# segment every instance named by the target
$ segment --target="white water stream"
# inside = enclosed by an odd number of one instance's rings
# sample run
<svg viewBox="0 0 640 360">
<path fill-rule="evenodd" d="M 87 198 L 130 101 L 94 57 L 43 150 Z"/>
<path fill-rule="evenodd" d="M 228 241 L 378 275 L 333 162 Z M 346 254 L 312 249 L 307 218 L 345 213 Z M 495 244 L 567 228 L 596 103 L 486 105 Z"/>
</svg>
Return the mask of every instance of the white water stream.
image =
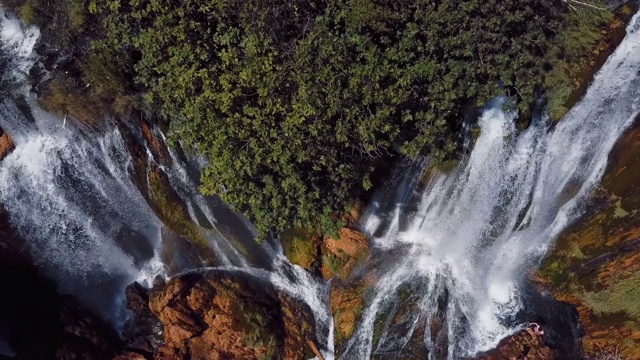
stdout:
<svg viewBox="0 0 640 360">
<path fill-rule="evenodd" d="M 640 112 L 640 21 L 637 14 L 628 26 L 626 38 L 598 73 L 585 96 L 551 132 L 547 131 L 550 125 L 546 117 L 537 117 L 526 131 L 517 135 L 513 113 L 503 110 L 503 101 L 499 99 L 490 104 L 479 121 L 481 133 L 467 161 L 449 174 L 434 177 L 421 195 L 417 211 L 403 211 L 404 202 L 385 212 L 380 212 L 375 205 L 362 220 L 362 229 L 373 236 L 375 246 L 385 252 L 401 249 L 401 255 L 394 255 L 399 261 L 377 281 L 375 293 L 342 359 L 368 359 L 374 353 L 403 347 L 411 336 L 420 317 L 426 318 L 428 323 L 436 314 L 439 298 L 448 297 L 445 328 L 448 334 L 450 359 L 490 349 L 501 339 L 515 330 L 511 319 L 523 306 L 519 287 L 531 269 L 535 268 L 560 231 L 581 214 L 581 203 L 597 185 L 606 167 L 608 155 L 616 141 Z M 408 284 L 422 284 L 413 323 L 404 334 L 385 330 L 377 346 L 372 346 L 375 320 L 384 314 L 384 309 L 397 298 L 398 288 Z M 428 325 L 423 337 L 428 349 L 435 350 Z"/>
<path fill-rule="evenodd" d="M 450 359 L 487 349 L 518 327 L 508 320 L 523 306 L 519 291 L 525 273 L 538 263 L 559 232 L 580 214 L 580 204 L 596 186 L 604 170 L 609 151 L 640 110 L 640 22 L 636 14 L 629 27 L 627 37 L 598 74 L 585 97 L 550 134 L 545 117 L 535 118 L 529 129 L 518 135 L 514 126 L 514 115 L 503 110 L 499 99 L 486 109 L 480 121 L 481 133 L 469 158 L 449 175 L 435 176 L 420 197 L 418 209 L 408 210 L 404 200 L 412 188 L 409 179 L 397 207 L 387 211 L 374 203 L 362 220 L 363 230 L 371 235 L 378 253 L 394 253 L 395 263 L 382 272 L 353 337 L 341 359 L 370 359 L 374 353 L 387 353 L 404 346 L 413 333 L 419 320 L 437 317 L 438 300 L 445 297 Z M 0 127 L 13 136 L 16 149 L 0 162 L 0 199 L 39 264 L 59 285 L 61 291 L 76 294 L 118 324 L 125 314 L 121 303 L 124 286 L 136 280 L 145 281 L 167 271 L 159 256 L 165 242 L 164 227 L 131 179 L 132 161 L 120 131 L 108 126 L 97 132 L 69 123 L 63 128 L 63 120 L 40 109 L 31 94 L 24 90 L 34 121 L 30 119 L 8 98 L 0 104 Z M 237 240 L 221 227 L 242 227 L 240 238 L 253 231 L 246 221 L 197 193 L 197 184 L 188 173 L 189 164 L 171 151 L 172 165 L 160 165 L 187 207 L 193 221 L 201 225 L 223 269 L 247 272 L 270 281 L 273 285 L 308 304 L 314 312 L 320 344 L 327 360 L 333 359 L 333 326 L 327 303 L 328 286 L 287 261 L 278 245 L 263 244 L 260 248 L 270 264 L 259 266 L 237 249 Z M 2 50 L 10 55 L 10 76 L 21 77 L 38 61 L 33 51 L 39 33 L 0 13 Z M 397 296 L 398 289 L 407 284 L 419 289 L 409 324 L 403 331 L 385 330 L 374 346 L 374 328 L 377 321 Z M 428 328 L 423 337 L 427 348 L 433 352 L 435 346 Z M 149 152 L 148 161 L 160 163 Z M 181 269 L 198 266 L 192 262 Z"/>
<path fill-rule="evenodd" d="M 123 305 L 125 287 L 135 281 L 150 284 L 157 275 L 167 276 L 170 267 L 173 274 L 203 267 L 206 260 L 180 251 L 193 252 L 190 248 L 174 248 L 180 241 L 163 224 L 132 180 L 135 164 L 120 131 L 107 120 L 100 130 L 86 129 L 72 121 L 67 121 L 40 108 L 34 95 L 23 85 L 29 71 L 38 61 L 34 48 L 40 35 L 37 28 L 24 26 L 17 18 L 0 11 L 0 45 L 8 61 L 5 71 L 11 78 L 16 91 L 24 96 L 26 103 L 21 108 L 9 96 L 0 103 L 0 128 L 10 134 L 16 148 L 0 162 L 0 202 L 8 211 L 12 223 L 27 242 L 26 247 L 42 270 L 57 283 L 61 292 L 74 294 L 88 307 L 101 314 L 116 326 L 121 326 L 127 315 Z M 220 269 L 244 272 L 271 282 L 275 287 L 310 305 L 314 311 L 320 341 L 327 359 L 332 359 L 332 321 L 327 305 L 329 287 L 301 268 L 292 266 L 283 255 L 279 244 L 256 244 L 253 240 L 255 231 L 250 223 L 232 212 L 217 199 L 204 198 L 198 191 L 197 175 L 189 174 L 189 168 L 197 169 L 202 163 L 188 164 L 188 159 L 169 148 L 170 165 L 156 158 L 146 143 L 148 173 L 153 165 L 166 174 L 170 184 L 184 203 L 191 218 L 211 246 Z M 164 142 L 164 135 L 156 128 L 152 128 L 155 137 Z M 169 252 L 171 265 L 162 262 Z M 244 247 L 251 256 L 247 256 L 239 250 Z"/>
</svg>

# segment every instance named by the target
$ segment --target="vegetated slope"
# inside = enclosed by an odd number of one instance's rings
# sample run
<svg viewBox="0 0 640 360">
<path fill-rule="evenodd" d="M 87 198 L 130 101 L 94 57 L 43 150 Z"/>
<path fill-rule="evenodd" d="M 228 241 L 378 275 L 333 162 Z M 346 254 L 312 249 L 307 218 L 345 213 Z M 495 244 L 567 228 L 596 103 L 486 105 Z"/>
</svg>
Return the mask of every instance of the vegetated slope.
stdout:
<svg viewBox="0 0 640 360">
<path fill-rule="evenodd" d="M 142 113 L 159 115 L 171 124 L 173 138 L 191 146 L 211 161 L 202 174 L 202 192 L 221 195 L 226 202 L 245 212 L 256 224 L 261 237 L 273 230 L 278 233 L 295 226 L 330 231 L 336 229 L 336 213 L 343 212 L 351 199 L 358 197 L 373 186 L 372 172 L 396 153 L 412 156 L 429 153 L 439 159 L 451 158 L 458 148 L 459 131 L 465 111 L 507 91 L 526 118 L 544 87 L 550 89 L 558 118 L 573 86 L 571 65 L 581 60 L 602 36 L 600 29 L 611 19 L 608 12 L 580 5 L 574 10 L 561 0 L 515 1 L 365 1 L 361 0 L 311 1 L 142 1 L 12 0 L 13 6 L 29 20 L 90 37 L 90 45 L 75 54 L 71 75 L 55 75 L 45 90 L 45 103 L 80 117 L 90 117 L 96 108 L 123 114 Z M 54 18 L 45 11 L 53 8 Z"/>
<path fill-rule="evenodd" d="M 555 248 L 543 263 L 540 272 L 540 280 L 552 289 L 557 298 L 571 303 L 577 306 L 586 331 L 583 341 L 587 355 L 612 354 L 616 353 L 624 358 L 635 359 L 640 356 L 640 277 L 640 218 L 638 210 L 640 203 L 640 193 L 636 179 L 640 168 L 640 128 L 637 124 L 618 143 L 612 152 L 611 161 L 602 182 L 582 220 L 566 230 L 559 240 Z"/>
</svg>

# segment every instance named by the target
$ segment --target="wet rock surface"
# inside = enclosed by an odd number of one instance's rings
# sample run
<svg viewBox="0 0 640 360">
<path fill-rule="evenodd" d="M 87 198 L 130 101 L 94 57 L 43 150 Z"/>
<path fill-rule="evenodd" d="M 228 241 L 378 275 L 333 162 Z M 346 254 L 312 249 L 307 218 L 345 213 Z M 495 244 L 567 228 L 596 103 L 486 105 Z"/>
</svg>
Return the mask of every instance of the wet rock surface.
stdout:
<svg viewBox="0 0 640 360">
<path fill-rule="evenodd" d="M 18 237 L 12 229 L 6 212 L 0 208 L 0 282 L 5 290 L 0 298 L 0 327 L 5 329 L 3 341 L 10 347 L 5 354 L 12 353 L 14 359 L 42 360 L 47 359 L 84 359 L 91 360 L 111 359 L 126 346 L 111 327 L 96 316 L 86 310 L 72 297 L 58 294 L 54 284 L 39 273 L 38 269 L 33 266 L 30 258 L 22 249 L 25 240 Z"/>
<path fill-rule="evenodd" d="M 640 245 L 640 212 L 640 185 L 637 181 L 640 170 L 640 127 L 636 119 L 636 124 L 618 143 L 612 152 L 609 165 L 599 188 L 592 198 L 582 219 L 564 232 L 557 242 L 554 249 L 543 263 L 536 280 L 551 291 L 555 297 L 576 306 L 584 331 L 583 344 L 586 357 L 594 357 L 603 354 L 616 354 L 622 358 L 635 359 L 640 358 L 640 309 L 638 299 L 640 295 Z"/>
<path fill-rule="evenodd" d="M 544 343 L 543 337 L 533 334 L 523 330 L 501 341 L 499 345 L 495 349 L 488 353 L 480 355 L 474 358 L 476 360 L 523 360 L 525 355 L 530 359 L 545 360 L 558 359 L 563 359 L 552 349 Z"/>
<path fill-rule="evenodd" d="M 0 128 L 0 161 L 3 159 L 13 150 L 14 146 L 11 136 Z"/>
</svg>

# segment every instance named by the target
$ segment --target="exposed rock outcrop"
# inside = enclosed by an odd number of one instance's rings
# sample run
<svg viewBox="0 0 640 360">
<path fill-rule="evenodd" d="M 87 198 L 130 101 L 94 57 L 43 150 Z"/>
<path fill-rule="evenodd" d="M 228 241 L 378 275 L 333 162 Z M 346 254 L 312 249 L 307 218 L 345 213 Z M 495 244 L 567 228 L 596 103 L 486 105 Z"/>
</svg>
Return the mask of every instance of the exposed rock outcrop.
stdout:
<svg viewBox="0 0 640 360">
<path fill-rule="evenodd" d="M 161 164 L 166 166 L 170 166 L 172 162 L 167 146 L 162 139 L 160 139 L 154 133 L 150 124 L 144 120 L 140 120 L 140 129 L 145 140 L 150 149 L 154 156 Z"/>
<path fill-rule="evenodd" d="M 340 348 L 353 334 L 362 312 L 365 303 L 367 291 L 375 284 L 375 271 L 367 274 L 360 274 L 351 277 L 353 270 L 363 265 L 369 254 L 369 241 L 366 235 L 356 230 L 356 225 L 361 213 L 362 204 L 356 201 L 349 212 L 343 214 L 342 219 L 345 226 L 339 229 L 337 239 L 331 236 L 322 237 L 317 233 L 301 229 L 292 230 L 284 234 L 282 241 L 285 254 L 291 262 L 315 273 L 320 273 L 325 280 L 332 279 L 330 298 L 330 306 L 334 321 L 334 333 L 336 345 L 340 354 Z"/>
<path fill-rule="evenodd" d="M 292 263 L 300 266 L 312 272 L 320 273 L 325 280 L 336 277 L 346 280 L 357 265 L 362 264 L 369 254 L 369 240 L 365 235 L 357 230 L 357 225 L 363 205 L 359 202 L 353 202 L 351 210 L 342 215 L 342 220 L 344 226 L 337 230 L 337 239 L 332 236 L 323 236 L 317 232 L 304 229 L 293 229 L 282 235 L 282 242 L 285 254 Z"/>
<path fill-rule="evenodd" d="M 561 359 L 554 350 L 544 344 L 542 337 L 523 330 L 501 341 L 494 351 L 474 357 L 475 360 L 523 360 L 525 355 L 530 359 L 541 360 L 552 360 Z"/>
<path fill-rule="evenodd" d="M 583 342 L 585 356 L 592 357 L 602 354 L 618 354 L 619 358 L 640 359 L 640 260 L 640 184 L 637 180 L 640 173 L 640 124 L 636 124 L 618 143 L 612 152 L 610 163 L 599 188 L 581 220 L 564 232 L 543 264 L 536 279 L 543 286 L 549 288 L 557 298 L 576 306 L 585 331 Z"/>
<path fill-rule="evenodd" d="M 335 337 L 336 344 L 339 348 L 341 344 L 352 336 L 359 320 L 364 306 L 366 298 L 367 284 L 360 282 L 348 285 L 336 280 L 331 289 L 330 298 L 330 306 L 334 319 Z"/>
<path fill-rule="evenodd" d="M 343 279 L 347 279 L 356 266 L 363 262 L 369 254 L 369 239 L 359 231 L 345 227 L 339 230 L 339 237 L 337 240 L 331 237 L 326 237 L 322 244 L 322 266 L 321 271 L 325 280 L 337 276 Z"/>
<path fill-rule="evenodd" d="M 140 316 L 145 317 L 151 313 L 162 322 L 164 343 L 155 351 L 154 359 L 293 359 L 305 359 L 313 357 L 317 347 L 315 338 L 313 317 L 307 306 L 274 289 L 271 284 L 246 274 L 210 270 L 190 273 L 173 278 L 164 286 L 157 283 L 148 296 L 148 308 L 144 307 L 145 295 L 139 294 L 140 287 L 130 288 L 129 306 Z"/>
<path fill-rule="evenodd" d="M 11 136 L 0 128 L 0 161 L 6 157 L 14 148 L 14 145 Z"/>
</svg>

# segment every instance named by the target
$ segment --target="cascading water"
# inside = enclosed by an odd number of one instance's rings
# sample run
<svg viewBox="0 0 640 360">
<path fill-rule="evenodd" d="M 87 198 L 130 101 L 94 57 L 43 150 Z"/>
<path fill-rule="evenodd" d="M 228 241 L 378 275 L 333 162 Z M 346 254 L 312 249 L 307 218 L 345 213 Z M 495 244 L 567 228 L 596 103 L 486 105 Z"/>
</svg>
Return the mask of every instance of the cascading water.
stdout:
<svg viewBox="0 0 640 360">
<path fill-rule="evenodd" d="M 444 332 L 448 341 L 447 357 L 452 359 L 492 348 L 498 341 L 518 328 L 513 316 L 524 306 L 520 286 L 529 271 L 537 265 L 560 231 L 580 215 L 582 202 L 596 186 L 606 167 L 608 155 L 614 144 L 640 111 L 640 20 L 637 14 L 630 22 L 625 39 L 596 76 L 585 96 L 549 134 L 548 118 L 538 115 L 527 130 L 518 134 L 514 125 L 514 113 L 505 109 L 504 99 L 497 99 L 486 108 L 479 121 L 481 133 L 468 159 L 449 174 L 434 176 L 422 194 L 418 194 L 417 211 L 403 212 L 404 201 L 385 211 L 375 204 L 361 222 L 364 232 L 372 234 L 375 248 L 383 254 L 393 252 L 396 260 L 379 279 L 356 333 L 349 342 L 342 359 L 369 359 L 374 353 L 390 355 L 405 346 L 415 331 L 420 320 L 429 324 L 444 319 Z M 392 326 L 393 318 L 398 315 L 398 293 L 402 287 L 411 287 L 415 309 L 405 317 L 404 327 Z M 431 334 L 431 325 L 426 325 L 423 338 L 431 359 L 436 358 L 435 334 Z M 400 190 L 400 198 L 405 197 L 406 190 Z"/>
<path fill-rule="evenodd" d="M 610 148 L 640 110 L 640 22 L 636 14 L 629 27 L 627 37 L 598 74 L 585 97 L 550 134 L 545 116 L 536 117 L 528 130 L 518 134 L 513 124 L 515 115 L 504 108 L 505 99 L 497 99 L 485 110 L 479 123 L 482 131 L 469 158 L 447 175 L 435 175 L 423 191 L 415 191 L 425 165 L 412 166 L 390 201 L 396 205 L 389 208 L 382 200 L 372 205 L 361 221 L 362 229 L 372 237 L 378 278 L 355 334 L 345 347 L 342 359 L 368 359 L 379 353 L 391 358 L 410 341 L 421 323 L 440 321 L 449 359 L 488 349 L 519 327 L 513 317 L 523 307 L 520 286 L 528 270 L 536 265 L 559 232 L 580 214 L 580 204 L 598 182 L 604 170 Z M 72 293 L 117 324 L 125 317 L 122 302 L 123 287 L 132 282 L 148 280 L 168 272 L 161 255 L 169 240 L 163 223 L 150 207 L 145 196 L 132 180 L 134 161 L 119 128 L 107 123 L 97 132 L 64 120 L 39 108 L 33 95 L 23 89 L 24 105 L 7 98 L 0 105 L 0 127 L 11 135 L 16 147 L 0 164 L 0 199 L 35 259 L 59 285 L 61 291 Z M 147 148 L 147 163 L 162 170 L 188 210 L 188 214 L 211 245 L 221 269 L 245 272 L 271 282 L 275 287 L 308 304 L 314 313 L 321 350 L 327 360 L 334 359 L 332 318 L 328 308 L 329 287 L 299 267 L 290 265 L 276 241 L 258 245 L 250 242 L 255 229 L 218 200 L 199 195 L 192 171 L 195 165 L 180 151 L 169 150 L 170 164 L 160 160 Z M 5 73 L 17 82 L 24 82 L 27 72 L 38 61 L 33 49 L 39 34 L 36 28 L 25 28 L 19 21 L 2 13 L 0 39 L 8 64 Z M 440 346 L 430 326 L 425 326 L 421 335 L 432 359 Z M 171 274 L 204 266 L 201 262 L 184 260 Z M 402 324 L 393 323 L 392 318 L 399 313 L 400 297 L 412 305 L 403 311 Z M 153 128 L 154 135 L 164 141 L 163 133 Z M 408 297 L 400 294 L 409 288 Z"/>
<path fill-rule="evenodd" d="M 6 60 L 5 73 L 11 76 L 13 89 L 23 101 L 19 104 L 9 96 L 0 104 L 0 128 L 11 135 L 16 148 L 0 162 L 0 202 L 9 212 L 12 223 L 27 242 L 26 247 L 40 267 L 57 282 L 61 292 L 74 294 L 87 306 L 119 326 L 127 316 L 123 306 L 124 288 L 135 280 L 147 284 L 158 275 L 171 275 L 205 266 L 205 261 L 169 250 L 172 266 L 162 262 L 164 250 L 178 236 L 170 234 L 144 197 L 153 194 L 143 194 L 132 178 L 136 166 L 121 130 L 107 121 L 100 130 L 89 129 L 40 109 L 34 96 L 24 84 L 29 71 L 38 61 L 33 50 L 39 35 L 38 28 L 24 26 L 17 18 L 1 13 L 0 39 Z M 269 242 L 259 245 L 254 242 L 255 230 L 247 220 L 234 213 L 217 198 L 207 198 L 199 194 L 194 176 L 202 163 L 191 161 L 180 151 L 168 150 L 169 160 L 162 161 L 147 147 L 147 176 L 154 166 L 166 175 L 170 185 L 186 206 L 191 220 L 211 246 L 216 259 L 210 259 L 228 271 L 241 271 L 271 282 L 279 289 L 308 304 L 314 312 L 318 333 L 326 359 L 333 359 L 332 321 L 327 304 L 329 287 L 300 268 L 290 264 L 277 243 Z M 155 127 L 152 135 L 164 142 L 164 135 Z M 139 142 L 141 134 L 132 134 Z"/>
<path fill-rule="evenodd" d="M 162 268 L 154 259 L 154 250 L 158 244 L 161 223 L 148 208 L 144 200 L 130 180 L 127 170 L 131 159 L 118 132 L 114 130 L 108 130 L 95 137 L 72 125 L 63 126 L 63 121 L 39 108 L 31 94 L 24 90 L 26 106 L 31 108 L 30 117 L 11 99 L 5 98 L 0 105 L 0 127 L 12 136 L 16 148 L 0 164 L 0 200 L 10 214 L 12 222 L 23 236 L 30 240 L 26 245 L 39 263 L 58 281 L 61 291 L 77 294 L 97 310 L 119 318 L 122 308 L 115 304 L 127 283 L 159 272 Z M 2 13 L 2 49 L 9 56 L 6 72 L 17 82 L 24 78 L 37 59 L 32 51 L 40 32 L 35 28 L 24 28 L 18 20 Z M 124 230 L 136 232 L 147 240 L 125 251 L 126 241 L 118 245 L 111 239 L 117 237 L 117 233 Z M 116 300 L 103 296 L 101 292 L 113 293 Z"/>
</svg>

